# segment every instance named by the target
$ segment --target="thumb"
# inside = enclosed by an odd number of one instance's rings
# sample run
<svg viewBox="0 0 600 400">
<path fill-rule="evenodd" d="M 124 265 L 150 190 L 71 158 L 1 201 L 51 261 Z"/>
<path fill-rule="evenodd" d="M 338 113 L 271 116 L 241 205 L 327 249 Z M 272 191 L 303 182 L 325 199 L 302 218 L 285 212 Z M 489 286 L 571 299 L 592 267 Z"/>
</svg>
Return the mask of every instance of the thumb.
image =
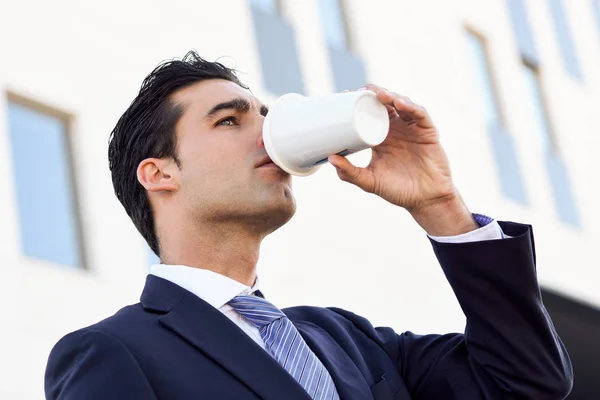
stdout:
<svg viewBox="0 0 600 400">
<path fill-rule="evenodd" d="M 355 185 L 368 192 L 373 192 L 372 183 L 373 179 L 371 171 L 365 168 L 356 167 L 345 157 L 337 155 L 333 155 L 328 158 L 329 163 L 335 167 L 337 171 L 338 177 L 342 180 Z"/>
</svg>

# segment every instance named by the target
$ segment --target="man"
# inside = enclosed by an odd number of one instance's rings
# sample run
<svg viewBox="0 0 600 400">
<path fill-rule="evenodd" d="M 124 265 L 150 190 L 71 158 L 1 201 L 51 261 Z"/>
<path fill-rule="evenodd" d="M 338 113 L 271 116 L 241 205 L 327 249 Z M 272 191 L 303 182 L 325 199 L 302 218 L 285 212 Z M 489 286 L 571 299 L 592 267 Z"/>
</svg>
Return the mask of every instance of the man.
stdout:
<svg viewBox="0 0 600 400">
<path fill-rule="evenodd" d="M 136 226 L 163 263 L 152 268 L 139 303 L 124 308 L 112 317 L 63 337 L 50 354 L 44 383 L 48 399 L 378 399 L 563 399 L 572 388 L 572 372 L 569 358 L 542 304 L 537 280 L 531 226 L 499 222 L 470 213 L 452 182 L 448 161 L 439 141 L 439 135 L 427 112 L 408 98 L 371 84 L 366 89 L 374 91 L 390 113 L 390 130 L 387 139 L 373 150 L 372 162 L 365 168 L 354 167 L 345 157 L 330 156 L 340 178 L 405 209 L 429 235 L 441 265 L 467 317 L 466 333 L 441 335 L 397 334 L 389 328 L 374 328 L 366 319 L 338 308 L 295 307 L 280 311 L 258 289 L 256 265 L 262 240 L 290 220 L 296 209 L 289 175 L 269 161 L 262 139 L 262 126 L 267 110 L 238 80 L 234 72 L 220 64 L 207 62 L 191 51 L 183 60 L 161 64 L 146 78 L 138 95 L 114 128 L 108 151 L 115 193 Z"/>
</svg>

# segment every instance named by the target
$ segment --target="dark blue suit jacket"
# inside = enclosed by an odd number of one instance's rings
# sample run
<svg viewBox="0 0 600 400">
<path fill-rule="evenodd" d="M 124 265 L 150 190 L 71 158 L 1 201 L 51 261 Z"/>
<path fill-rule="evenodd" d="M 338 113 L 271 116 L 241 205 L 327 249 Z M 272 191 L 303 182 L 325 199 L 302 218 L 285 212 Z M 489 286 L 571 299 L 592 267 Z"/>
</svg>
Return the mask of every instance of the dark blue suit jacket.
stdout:
<svg viewBox="0 0 600 400">
<path fill-rule="evenodd" d="M 434 250 L 467 318 L 465 334 L 419 335 L 409 332 L 397 334 L 390 328 L 375 328 L 365 319 L 350 312 L 335 308 L 295 307 L 283 310 L 330 373 L 342 399 L 445 399 L 563 399 L 571 389 L 572 373 L 569 358 L 542 304 L 536 274 L 532 234 L 529 226 L 503 222 L 502 228 L 512 239 L 459 244 L 433 243 Z M 195 295 L 161 278 L 149 276 L 139 304 L 126 307 L 110 318 L 65 336 L 55 347 L 49 357 L 45 380 L 45 391 L 48 399 L 78 400 L 195 399 L 224 399 L 309 400 L 307 393 L 277 362 L 225 316 Z M 399 303 L 396 307 L 411 307 Z"/>
</svg>

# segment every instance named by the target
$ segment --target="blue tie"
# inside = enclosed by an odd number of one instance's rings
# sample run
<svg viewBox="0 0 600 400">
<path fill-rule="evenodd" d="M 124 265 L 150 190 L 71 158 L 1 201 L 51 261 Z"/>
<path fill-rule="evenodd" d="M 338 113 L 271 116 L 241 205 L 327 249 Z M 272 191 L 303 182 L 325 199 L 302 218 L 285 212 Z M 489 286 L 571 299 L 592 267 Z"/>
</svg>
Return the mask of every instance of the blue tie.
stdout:
<svg viewBox="0 0 600 400">
<path fill-rule="evenodd" d="M 229 302 L 230 306 L 258 328 L 267 349 L 278 362 L 306 391 L 312 399 L 325 400 L 340 400 L 332 379 L 325 367 L 310 349 L 290 320 L 286 317 L 284 313 L 269 302 L 261 297 L 250 295 L 236 297 Z"/>
</svg>

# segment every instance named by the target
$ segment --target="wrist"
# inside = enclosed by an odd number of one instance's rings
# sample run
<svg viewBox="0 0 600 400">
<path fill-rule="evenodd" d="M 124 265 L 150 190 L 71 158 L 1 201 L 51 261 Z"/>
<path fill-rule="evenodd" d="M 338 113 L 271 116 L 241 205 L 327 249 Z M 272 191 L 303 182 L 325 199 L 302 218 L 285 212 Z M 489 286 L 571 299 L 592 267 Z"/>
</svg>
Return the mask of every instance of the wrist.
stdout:
<svg viewBox="0 0 600 400">
<path fill-rule="evenodd" d="M 453 195 L 435 202 L 415 209 L 409 212 L 415 220 L 426 232 L 429 236 L 455 236 L 470 232 L 479 228 L 479 224 L 476 222 L 468 208 L 460 196 L 457 193 Z"/>
</svg>

